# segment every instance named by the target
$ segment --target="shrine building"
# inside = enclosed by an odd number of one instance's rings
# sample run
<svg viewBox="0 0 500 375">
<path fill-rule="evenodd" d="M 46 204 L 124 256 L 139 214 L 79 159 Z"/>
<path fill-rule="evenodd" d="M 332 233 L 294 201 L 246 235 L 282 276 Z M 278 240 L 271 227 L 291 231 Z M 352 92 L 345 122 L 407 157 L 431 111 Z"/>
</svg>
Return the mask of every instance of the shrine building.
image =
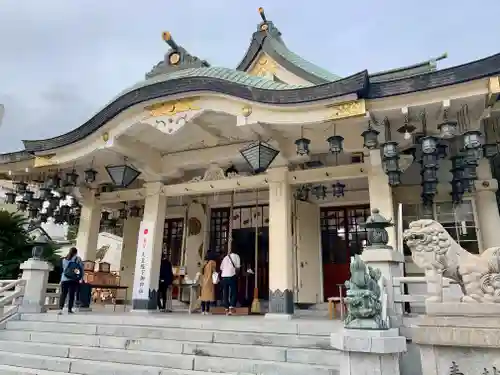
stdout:
<svg viewBox="0 0 500 375">
<path fill-rule="evenodd" d="M 156 308 L 150 297 L 157 288 L 161 253 L 165 252 L 184 281 L 194 278 L 208 249 L 223 255 L 231 248 L 240 255 L 247 283 L 241 287 L 240 303 L 248 303 L 254 292 L 268 304 L 269 313 L 292 314 L 295 306 L 318 304 L 339 293 L 339 286 L 348 278 L 350 257 L 361 252 L 368 242 L 364 223 L 373 208 L 396 224 L 388 229 L 388 244 L 407 256 L 406 271 L 413 273 L 411 259 L 403 247 L 400 231 L 413 219 L 429 217 L 441 222 L 462 247 L 475 254 L 500 243 L 500 219 L 496 195 L 498 184 L 490 166 L 498 153 L 500 101 L 500 54 L 441 70 L 436 65 L 445 55 L 409 66 L 376 73 L 365 70 L 343 78 L 315 65 L 287 48 L 279 28 L 259 9 L 261 19 L 244 56 L 236 67 L 218 67 L 182 47 L 182 35 L 175 41 L 167 31 L 162 35 L 168 49 L 164 57 L 137 84 L 124 90 L 82 124 L 75 124 L 75 129 L 50 139 L 24 140 L 24 150 L 0 155 L 0 172 L 12 180 L 12 192 L 6 197 L 35 222 L 49 220 L 79 225 L 76 245 L 83 260 L 95 260 L 98 232 L 112 226 L 121 228 L 124 242 L 120 264 L 121 283 L 129 287 L 134 310 Z M 73 204 L 64 204 L 66 195 L 74 196 Z"/>
</svg>

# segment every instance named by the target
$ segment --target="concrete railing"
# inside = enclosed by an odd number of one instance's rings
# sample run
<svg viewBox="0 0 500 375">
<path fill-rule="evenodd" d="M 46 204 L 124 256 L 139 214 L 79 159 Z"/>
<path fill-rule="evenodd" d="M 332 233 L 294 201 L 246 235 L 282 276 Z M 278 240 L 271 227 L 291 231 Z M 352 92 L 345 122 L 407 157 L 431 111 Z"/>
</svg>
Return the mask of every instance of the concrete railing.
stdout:
<svg viewBox="0 0 500 375">
<path fill-rule="evenodd" d="M 412 313 L 421 314 L 425 313 L 425 301 L 431 299 L 442 301 L 457 299 L 461 298 L 461 292 L 452 287 L 458 284 L 450 279 L 443 277 L 439 277 L 432 279 L 425 276 L 409 276 L 405 277 L 393 277 L 392 282 L 394 303 L 400 305 L 404 314 Z"/>
<path fill-rule="evenodd" d="M 24 294 L 24 288 L 26 281 L 22 279 L 18 279 L 16 280 L 0 280 L 0 322 L 1 322 L 15 314 Z"/>
<path fill-rule="evenodd" d="M 48 284 L 46 293 L 45 298 L 45 307 L 49 310 L 58 309 L 59 307 L 60 291 L 60 284 Z"/>
</svg>

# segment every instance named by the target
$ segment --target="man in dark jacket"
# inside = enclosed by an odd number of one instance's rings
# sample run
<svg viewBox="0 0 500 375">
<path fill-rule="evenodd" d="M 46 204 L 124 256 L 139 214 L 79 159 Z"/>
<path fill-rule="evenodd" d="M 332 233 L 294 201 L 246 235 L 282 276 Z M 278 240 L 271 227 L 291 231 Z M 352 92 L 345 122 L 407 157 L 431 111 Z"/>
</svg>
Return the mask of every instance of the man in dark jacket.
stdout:
<svg viewBox="0 0 500 375">
<path fill-rule="evenodd" d="M 166 254 L 163 254 L 160 267 L 160 274 L 158 295 L 158 299 L 157 301 L 159 310 L 163 312 L 169 311 L 170 313 L 171 309 L 170 306 L 167 306 L 167 294 L 168 288 L 172 285 L 174 276 L 173 274 L 172 265 L 167 258 Z"/>
</svg>

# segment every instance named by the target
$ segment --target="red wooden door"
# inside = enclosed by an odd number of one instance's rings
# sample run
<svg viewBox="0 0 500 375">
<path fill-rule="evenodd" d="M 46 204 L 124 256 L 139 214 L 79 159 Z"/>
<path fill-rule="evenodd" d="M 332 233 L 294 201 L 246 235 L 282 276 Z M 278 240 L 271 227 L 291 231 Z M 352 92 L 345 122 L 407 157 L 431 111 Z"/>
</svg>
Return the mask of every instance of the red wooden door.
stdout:
<svg viewBox="0 0 500 375">
<path fill-rule="evenodd" d="M 344 284 L 350 277 L 349 269 L 350 263 L 350 257 L 361 252 L 366 243 L 366 231 L 359 225 L 365 222 L 367 218 L 370 214 L 369 205 L 362 206 L 340 207 L 324 207 L 320 210 L 323 269 L 324 294 L 325 300 L 329 297 L 339 296 L 339 285 Z"/>
</svg>

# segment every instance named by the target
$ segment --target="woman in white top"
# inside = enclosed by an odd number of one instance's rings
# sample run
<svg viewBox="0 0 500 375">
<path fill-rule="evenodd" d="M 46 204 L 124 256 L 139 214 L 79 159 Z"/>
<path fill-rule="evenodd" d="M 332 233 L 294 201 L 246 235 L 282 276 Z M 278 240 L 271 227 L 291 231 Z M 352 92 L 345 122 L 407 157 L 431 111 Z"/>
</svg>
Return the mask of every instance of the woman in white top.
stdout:
<svg viewBox="0 0 500 375">
<path fill-rule="evenodd" d="M 220 268 L 221 268 L 221 282 L 223 290 L 223 305 L 225 309 L 227 315 L 231 315 L 233 313 L 236 306 L 237 298 L 237 280 L 239 272 L 241 265 L 240 257 L 236 253 L 229 251 L 222 261 Z"/>
</svg>

